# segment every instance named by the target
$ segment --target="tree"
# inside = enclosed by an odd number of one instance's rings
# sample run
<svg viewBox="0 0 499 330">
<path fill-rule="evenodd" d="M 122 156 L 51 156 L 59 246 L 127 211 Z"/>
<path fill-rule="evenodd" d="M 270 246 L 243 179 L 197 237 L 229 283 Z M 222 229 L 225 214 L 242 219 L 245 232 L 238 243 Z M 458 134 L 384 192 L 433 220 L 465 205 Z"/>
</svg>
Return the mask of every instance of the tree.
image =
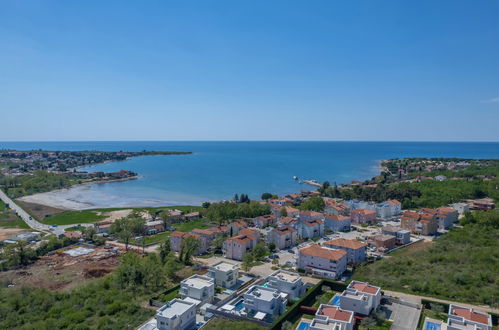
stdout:
<svg viewBox="0 0 499 330">
<path fill-rule="evenodd" d="M 288 215 L 287 211 L 285 207 L 284 207 L 282 208 L 281 208 L 280 212 L 280 216 L 283 217 L 287 217 Z"/>
<path fill-rule="evenodd" d="M 276 247 L 275 243 L 272 242 L 268 244 L 268 249 L 271 251 L 275 251 Z"/>
<path fill-rule="evenodd" d="M 221 252 L 223 247 L 223 243 L 225 242 L 226 238 L 226 236 L 222 234 L 218 234 L 213 241 L 213 247 L 214 253 Z"/>
<path fill-rule="evenodd" d="M 203 202 L 202 205 L 203 208 L 208 209 L 210 207 L 211 203 L 209 202 Z"/>
<path fill-rule="evenodd" d="M 264 200 L 268 200 L 272 198 L 274 196 L 270 193 L 266 192 L 265 194 L 264 192 L 261 196 L 261 199 Z"/>
<path fill-rule="evenodd" d="M 145 220 L 136 213 L 133 213 L 128 216 L 117 220 L 112 224 L 110 229 L 110 233 L 117 236 L 125 245 L 125 249 L 128 250 L 128 246 L 133 236 L 140 235 L 145 232 Z"/>
<path fill-rule="evenodd" d="M 282 323 L 281 330 L 291 330 L 293 329 L 293 325 L 290 321 L 286 321 Z"/>
<path fill-rule="evenodd" d="M 239 203 L 240 200 L 238 194 L 236 193 L 233 198 L 233 201 L 237 203 Z"/>
<path fill-rule="evenodd" d="M 86 240 L 90 240 L 90 241 L 94 240 L 94 235 L 95 237 L 96 233 L 95 227 L 91 226 L 88 227 L 87 226 L 83 232 L 83 236 L 84 236 Z"/>
<path fill-rule="evenodd" d="M 255 260 L 258 260 L 264 257 L 267 251 L 267 250 L 266 246 L 262 243 L 260 241 L 254 248 L 252 252 L 253 255 Z"/>
<path fill-rule="evenodd" d="M 252 253 L 246 253 L 243 257 L 242 263 L 241 266 L 243 270 L 247 272 L 251 270 L 253 262 L 254 262 L 254 258 Z"/>
<path fill-rule="evenodd" d="M 35 251 L 28 247 L 28 243 L 21 240 L 13 244 L 8 245 L 4 250 L 4 253 L 8 260 L 11 265 L 26 265 L 31 260 L 36 258 L 36 254 Z"/>
<path fill-rule="evenodd" d="M 320 212 L 324 211 L 325 203 L 321 196 L 315 196 L 310 198 L 301 204 L 299 208 L 302 210 L 310 210 Z"/>
<path fill-rule="evenodd" d="M 167 256 L 166 256 L 164 265 L 165 273 L 166 277 L 172 281 L 176 279 L 176 277 L 175 273 L 180 270 L 181 266 L 178 262 L 172 250 Z"/>
<path fill-rule="evenodd" d="M 161 243 L 159 249 L 160 259 L 163 264 L 164 264 L 167 262 L 167 258 L 169 255 L 171 251 L 170 240 L 168 237 L 166 240 Z"/>
<path fill-rule="evenodd" d="M 167 228 L 170 228 L 171 224 L 171 217 L 169 211 L 170 210 L 164 210 L 160 212 L 159 216 L 163 224 L 163 227 L 165 231 L 169 229 Z"/>
<path fill-rule="evenodd" d="M 200 247 L 200 243 L 198 239 L 196 237 L 192 236 L 187 236 L 182 240 L 181 247 L 179 254 L 179 260 L 185 264 L 190 264 L 191 262 L 192 257 Z"/>
</svg>

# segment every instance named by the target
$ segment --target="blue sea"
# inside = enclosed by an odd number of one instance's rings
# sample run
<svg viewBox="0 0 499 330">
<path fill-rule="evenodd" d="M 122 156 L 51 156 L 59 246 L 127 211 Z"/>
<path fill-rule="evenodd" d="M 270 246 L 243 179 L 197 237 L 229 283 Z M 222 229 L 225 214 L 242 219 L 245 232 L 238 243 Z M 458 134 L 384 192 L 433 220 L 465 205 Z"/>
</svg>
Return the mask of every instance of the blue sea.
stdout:
<svg viewBox="0 0 499 330">
<path fill-rule="evenodd" d="M 293 175 L 302 179 L 314 179 L 320 182 L 327 180 L 333 183 L 345 183 L 355 180 L 367 179 L 379 173 L 377 166 L 381 160 L 390 158 L 423 157 L 499 158 L 499 143 L 395 142 L 161 142 L 0 142 L 0 148 L 5 149 L 84 150 L 123 151 L 192 151 L 193 155 L 157 156 L 135 157 L 123 162 L 108 163 L 80 169 L 86 171 L 114 171 L 126 169 L 139 173 L 140 179 L 72 188 L 65 192 L 69 199 L 98 207 L 151 206 L 199 204 L 205 201 L 214 201 L 231 198 L 236 193 L 245 193 L 255 200 L 264 192 L 280 194 L 297 192 L 312 187 L 293 181 Z"/>
</svg>

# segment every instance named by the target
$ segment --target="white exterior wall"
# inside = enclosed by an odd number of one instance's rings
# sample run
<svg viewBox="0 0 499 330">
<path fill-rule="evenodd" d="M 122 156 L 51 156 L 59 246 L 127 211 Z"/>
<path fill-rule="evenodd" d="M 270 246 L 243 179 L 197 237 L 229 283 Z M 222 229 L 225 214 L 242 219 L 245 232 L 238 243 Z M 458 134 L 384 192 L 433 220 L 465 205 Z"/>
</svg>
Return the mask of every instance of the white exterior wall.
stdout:
<svg viewBox="0 0 499 330">
<path fill-rule="evenodd" d="M 216 285 L 225 288 L 230 288 L 236 285 L 238 277 L 239 277 L 239 271 L 237 267 L 233 269 L 228 271 L 225 271 L 212 267 L 217 265 L 213 265 L 213 266 L 209 268 L 209 272 L 208 275 L 214 279 Z"/>
<path fill-rule="evenodd" d="M 301 278 L 293 282 L 288 282 L 279 278 L 273 275 L 282 271 L 277 271 L 268 277 L 267 279 L 269 283 L 269 287 L 276 289 L 287 294 L 288 294 L 288 299 L 300 298 L 305 291 Z"/>
<path fill-rule="evenodd" d="M 189 297 L 200 301 L 204 303 L 207 302 L 211 302 L 213 299 L 215 291 L 215 286 L 214 279 L 207 276 L 198 275 L 194 275 L 182 281 L 181 282 L 180 288 L 179 292 L 182 298 Z M 201 281 L 206 284 L 201 287 L 189 285 L 190 280 L 193 281 Z"/>
<path fill-rule="evenodd" d="M 196 321 L 196 305 L 193 303 L 184 301 L 179 299 L 175 299 L 158 309 L 156 316 L 157 326 L 158 330 L 182 330 L 191 329 L 195 325 Z M 165 310 L 174 308 L 178 304 L 189 305 L 188 309 L 179 315 L 172 315 L 166 316 Z"/>
<path fill-rule="evenodd" d="M 341 220 L 331 220 L 327 218 L 325 220 L 325 228 L 338 232 L 342 231 L 346 229 L 349 229 L 351 225 L 351 219 Z"/>
<path fill-rule="evenodd" d="M 244 306 L 247 312 L 250 313 L 262 312 L 274 316 L 278 316 L 284 313 L 286 309 L 287 301 L 286 295 L 284 293 L 284 297 L 276 290 L 271 288 L 259 286 L 252 286 L 244 295 Z M 278 293 L 275 295 L 273 295 L 271 299 L 265 299 L 264 294 L 259 297 L 249 293 L 254 291 L 255 289 L 258 290 Z"/>
<path fill-rule="evenodd" d="M 297 268 L 306 269 L 306 267 L 312 267 L 321 269 L 336 273 L 336 279 L 346 270 L 347 264 L 347 258 L 346 256 L 338 260 L 334 260 L 332 261 L 328 259 L 312 256 L 301 253 L 299 253 L 297 263 Z"/>
</svg>

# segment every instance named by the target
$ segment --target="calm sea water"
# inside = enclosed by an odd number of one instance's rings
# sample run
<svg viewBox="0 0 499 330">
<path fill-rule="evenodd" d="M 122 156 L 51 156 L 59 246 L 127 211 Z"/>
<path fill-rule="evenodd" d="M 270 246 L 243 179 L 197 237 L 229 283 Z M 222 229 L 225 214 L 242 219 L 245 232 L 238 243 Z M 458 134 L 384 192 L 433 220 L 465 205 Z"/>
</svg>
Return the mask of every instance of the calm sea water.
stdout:
<svg viewBox="0 0 499 330">
<path fill-rule="evenodd" d="M 499 143 L 434 143 L 412 142 L 4 142 L 0 142 L 0 148 L 23 149 L 67 150 L 138 151 L 146 150 L 167 151 L 192 151 L 193 155 L 136 157 L 124 162 L 103 164 L 82 169 L 88 171 L 116 171 L 122 169 L 129 169 L 140 174 L 140 179 L 131 181 L 93 185 L 88 187 L 73 188 L 68 194 L 75 200 L 88 202 L 98 206 L 118 207 L 123 206 L 199 204 L 204 201 L 211 201 L 230 198 L 236 193 L 247 193 L 252 198 L 258 198 L 263 191 L 280 194 L 296 192 L 302 189 L 310 189 L 310 186 L 299 184 L 291 178 L 296 175 L 301 179 L 315 179 L 321 182 L 325 180 L 340 183 L 369 178 L 378 173 L 376 166 L 381 159 L 411 157 L 452 157 L 475 158 L 499 158 Z"/>
</svg>

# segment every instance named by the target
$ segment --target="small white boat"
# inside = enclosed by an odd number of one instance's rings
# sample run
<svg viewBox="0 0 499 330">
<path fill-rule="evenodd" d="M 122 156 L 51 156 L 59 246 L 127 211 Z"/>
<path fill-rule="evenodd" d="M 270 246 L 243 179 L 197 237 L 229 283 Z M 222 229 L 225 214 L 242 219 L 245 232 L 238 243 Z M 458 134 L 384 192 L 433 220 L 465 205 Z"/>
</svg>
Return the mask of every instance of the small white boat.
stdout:
<svg viewBox="0 0 499 330">
<path fill-rule="evenodd" d="M 297 176 L 293 176 L 293 177 L 294 180 L 298 180 L 298 177 Z"/>
</svg>

